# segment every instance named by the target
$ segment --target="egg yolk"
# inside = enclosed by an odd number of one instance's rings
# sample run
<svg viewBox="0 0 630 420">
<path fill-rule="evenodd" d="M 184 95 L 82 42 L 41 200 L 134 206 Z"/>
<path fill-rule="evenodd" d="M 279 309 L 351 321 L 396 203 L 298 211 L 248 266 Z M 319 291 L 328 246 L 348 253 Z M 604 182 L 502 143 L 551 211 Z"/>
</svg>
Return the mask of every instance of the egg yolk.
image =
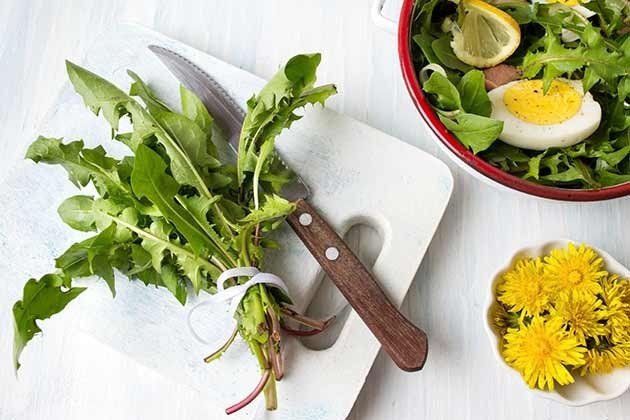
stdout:
<svg viewBox="0 0 630 420">
<path fill-rule="evenodd" d="M 582 95 L 568 84 L 554 79 L 547 94 L 543 94 L 543 80 L 524 80 L 513 85 L 506 90 L 503 96 L 503 101 L 507 109 L 518 118 L 527 122 L 539 125 L 547 125 L 560 123 L 574 116 L 580 110 L 582 102 Z"/>
</svg>

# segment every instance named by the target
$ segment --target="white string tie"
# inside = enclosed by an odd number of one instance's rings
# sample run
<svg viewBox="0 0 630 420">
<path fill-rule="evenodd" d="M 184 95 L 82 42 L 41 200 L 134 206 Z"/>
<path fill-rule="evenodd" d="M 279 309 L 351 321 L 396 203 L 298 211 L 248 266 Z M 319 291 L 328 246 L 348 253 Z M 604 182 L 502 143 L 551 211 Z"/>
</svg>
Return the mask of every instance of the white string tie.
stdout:
<svg viewBox="0 0 630 420">
<path fill-rule="evenodd" d="M 275 274 L 262 272 L 255 267 L 239 267 L 224 271 L 217 280 L 217 286 L 218 292 L 214 295 L 192 307 L 188 313 L 187 320 L 187 324 L 190 331 L 194 338 L 201 343 L 207 345 L 215 344 L 208 341 L 199 335 L 192 325 L 192 316 L 199 308 L 221 302 L 230 301 L 230 307 L 229 311 L 233 319 L 236 312 L 241 301 L 246 294 L 248 289 L 258 284 L 265 284 L 280 289 L 288 296 L 288 288 L 282 279 Z M 248 277 L 250 278 L 246 283 L 225 288 L 224 283 L 230 279 L 240 277 Z"/>
</svg>

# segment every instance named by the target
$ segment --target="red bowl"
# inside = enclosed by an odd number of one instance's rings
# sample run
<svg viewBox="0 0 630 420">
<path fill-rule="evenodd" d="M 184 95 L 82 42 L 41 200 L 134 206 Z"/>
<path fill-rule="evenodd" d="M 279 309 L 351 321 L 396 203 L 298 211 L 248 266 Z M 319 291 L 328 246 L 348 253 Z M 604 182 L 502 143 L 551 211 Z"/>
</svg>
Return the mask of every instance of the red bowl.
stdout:
<svg viewBox="0 0 630 420">
<path fill-rule="evenodd" d="M 398 51 L 403 77 L 410 95 L 420 114 L 444 146 L 458 159 L 481 175 L 508 188 L 532 195 L 545 198 L 566 201 L 592 201 L 605 200 L 630 195 L 630 183 L 598 189 L 582 190 L 545 186 L 525 180 L 507 173 L 476 156 L 458 141 L 445 127 L 440 121 L 431 107 L 421 88 L 418 78 L 418 73 L 414 66 L 411 54 L 411 21 L 413 10 L 414 0 L 404 0 L 400 15 L 398 30 Z"/>
</svg>

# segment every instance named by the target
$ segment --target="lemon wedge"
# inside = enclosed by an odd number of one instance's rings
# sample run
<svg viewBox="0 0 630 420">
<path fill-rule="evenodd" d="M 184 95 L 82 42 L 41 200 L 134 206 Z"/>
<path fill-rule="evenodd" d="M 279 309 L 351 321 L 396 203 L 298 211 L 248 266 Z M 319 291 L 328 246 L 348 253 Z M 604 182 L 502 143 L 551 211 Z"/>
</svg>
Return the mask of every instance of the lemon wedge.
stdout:
<svg viewBox="0 0 630 420">
<path fill-rule="evenodd" d="M 485 68 L 494 66 L 506 60 L 519 46 L 521 34 L 519 25 L 509 14 L 481 0 L 460 0 L 458 24 L 451 27 L 453 38 L 451 45 L 455 54 L 462 62 L 478 68 Z"/>
</svg>

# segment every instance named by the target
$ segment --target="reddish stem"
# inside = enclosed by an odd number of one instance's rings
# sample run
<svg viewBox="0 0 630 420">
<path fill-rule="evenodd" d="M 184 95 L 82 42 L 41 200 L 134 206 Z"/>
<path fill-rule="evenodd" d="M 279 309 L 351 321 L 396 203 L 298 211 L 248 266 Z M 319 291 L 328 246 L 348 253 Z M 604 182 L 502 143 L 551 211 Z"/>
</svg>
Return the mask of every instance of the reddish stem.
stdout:
<svg viewBox="0 0 630 420">
<path fill-rule="evenodd" d="M 323 323 L 322 329 L 300 330 L 294 329 L 289 327 L 285 325 L 282 325 L 282 329 L 286 332 L 292 335 L 304 337 L 309 336 L 313 336 L 318 334 L 324 331 L 333 323 L 337 316 L 333 316 Z"/>
<path fill-rule="evenodd" d="M 312 329 L 310 330 L 297 330 L 283 325 L 282 328 L 285 332 L 291 335 L 300 337 L 313 336 L 318 334 L 322 332 L 323 330 Z"/>
<path fill-rule="evenodd" d="M 259 382 L 253 391 L 246 397 L 241 401 L 229 407 L 225 411 L 228 416 L 229 415 L 235 413 L 249 404 L 262 392 L 270 377 L 271 371 L 268 369 L 266 369 Z"/>
<path fill-rule="evenodd" d="M 284 366 L 280 346 L 281 336 L 280 332 L 281 328 L 280 323 L 276 314 L 272 308 L 267 308 L 267 312 L 266 316 L 268 329 L 270 330 L 270 337 L 267 342 L 267 346 L 268 358 L 273 369 L 276 380 L 280 381 L 284 375 Z"/>
<path fill-rule="evenodd" d="M 255 235 L 254 240 L 255 238 L 255 243 L 258 247 L 260 240 L 260 224 L 257 224 L 255 230 Z"/>
<path fill-rule="evenodd" d="M 284 377 L 283 367 L 281 361 L 282 360 L 279 352 L 276 352 L 275 346 L 270 339 L 267 342 L 267 348 L 268 358 L 275 376 L 276 380 L 280 381 Z"/>
<path fill-rule="evenodd" d="M 280 332 L 281 327 L 280 326 L 279 320 L 272 308 L 267 308 L 267 313 L 268 323 L 270 327 L 271 337 L 274 341 L 274 342 L 279 343 L 281 339 Z"/>
<path fill-rule="evenodd" d="M 325 321 L 318 320 L 308 317 L 297 312 L 291 309 L 286 307 L 282 307 L 281 312 L 289 318 L 301 324 L 312 328 L 317 330 L 321 330 L 325 329 L 327 325 L 335 319 L 335 315 Z"/>
</svg>

